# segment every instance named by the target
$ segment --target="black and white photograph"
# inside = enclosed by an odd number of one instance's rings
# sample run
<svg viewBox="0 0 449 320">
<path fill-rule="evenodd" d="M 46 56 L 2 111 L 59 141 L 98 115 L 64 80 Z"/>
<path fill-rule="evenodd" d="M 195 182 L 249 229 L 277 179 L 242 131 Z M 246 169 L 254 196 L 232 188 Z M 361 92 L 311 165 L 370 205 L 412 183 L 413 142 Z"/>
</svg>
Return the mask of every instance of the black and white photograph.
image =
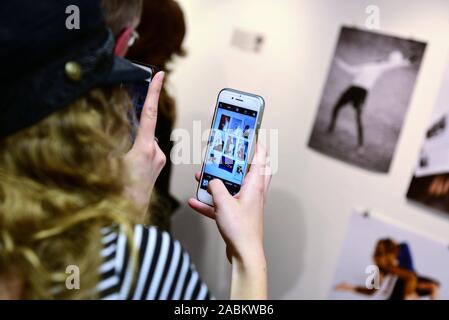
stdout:
<svg viewBox="0 0 449 320">
<path fill-rule="evenodd" d="M 419 156 L 411 184 L 407 196 L 410 199 L 418 202 L 430 207 L 449 213 L 449 109 L 449 67 L 445 74 L 442 85 L 431 119 L 430 123 L 426 131 L 423 144 Z"/>
<path fill-rule="evenodd" d="M 383 215 L 354 210 L 349 223 L 338 263 L 331 286 L 329 295 L 329 299 L 356 300 L 444 300 L 449 299 L 449 251 L 447 244 L 442 241 L 434 239 L 397 223 L 386 219 Z"/>
<path fill-rule="evenodd" d="M 316 117 L 309 143 L 309 147 L 322 153 L 354 165 L 376 172 L 385 173 L 389 171 L 406 113 L 409 106 L 426 47 L 425 43 L 369 31 L 347 27 L 342 27 Z"/>
</svg>

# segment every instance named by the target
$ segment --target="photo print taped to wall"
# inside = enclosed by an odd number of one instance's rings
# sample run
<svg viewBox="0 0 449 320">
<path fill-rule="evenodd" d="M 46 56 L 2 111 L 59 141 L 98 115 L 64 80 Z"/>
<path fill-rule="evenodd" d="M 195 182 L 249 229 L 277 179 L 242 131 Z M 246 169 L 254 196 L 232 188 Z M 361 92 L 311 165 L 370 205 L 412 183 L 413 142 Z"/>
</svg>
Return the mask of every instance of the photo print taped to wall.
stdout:
<svg viewBox="0 0 449 320">
<path fill-rule="evenodd" d="M 309 147 L 322 153 L 354 165 L 376 172 L 385 173 L 389 171 L 403 123 L 410 101 L 426 47 L 425 43 L 369 31 L 346 27 L 342 27 L 324 88 L 309 142 Z"/>
<path fill-rule="evenodd" d="M 449 67 L 446 71 L 443 82 L 429 125 L 426 130 L 424 140 L 408 192 L 407 197 L 412 200 L 417 201 L 427 206 L 444 211 L 449 213 Z"/>
<path fill-rule="evenodd" d="M 434 239 L 402 226 L 395 222 L 393 223 L 377 214 L 366 215 L 354 209 L 349 223 L 340 256 L 330 288 L 329 299 L 346 300 L 428 300 L 432 299 L 441 300 L 449 300 L 449 249 L 446 243 Z"/>
</svg>

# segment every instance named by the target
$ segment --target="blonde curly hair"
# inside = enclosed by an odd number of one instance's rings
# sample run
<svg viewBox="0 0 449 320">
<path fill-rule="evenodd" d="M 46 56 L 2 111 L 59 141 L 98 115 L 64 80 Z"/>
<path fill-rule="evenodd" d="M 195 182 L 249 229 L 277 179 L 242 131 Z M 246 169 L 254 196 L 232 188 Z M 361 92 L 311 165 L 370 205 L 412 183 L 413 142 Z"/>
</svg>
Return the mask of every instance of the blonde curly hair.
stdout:
<svg viewBox="0 0 449 320">
<path fill-rule="evenodd" d="M 130 239 L 132 224 L 136 222 L 137 213 L 131 202 L 124 195 L 124 187 L 127 182 L 122 156 L 129 147 L 130 128 L 127 116 L 131 103 L 126 92 L 119 88 L 92 90 L 63 110 L 48 117 L 35 125 L 0 141 L 0 278 L 21 278 L 20 298 L 28 299 L 55 298 L 59 299 L 76 298 L 95 298 L 94 289 L 99 280 L 98 270 L 101 263 L 101 228 L 110 225 L 123 225 Z M 77 265 L 80 271 L 80 290 L 67 290 L 64 285 L 67 278 L 66 269 L 70 265 Z"/>
</svg>

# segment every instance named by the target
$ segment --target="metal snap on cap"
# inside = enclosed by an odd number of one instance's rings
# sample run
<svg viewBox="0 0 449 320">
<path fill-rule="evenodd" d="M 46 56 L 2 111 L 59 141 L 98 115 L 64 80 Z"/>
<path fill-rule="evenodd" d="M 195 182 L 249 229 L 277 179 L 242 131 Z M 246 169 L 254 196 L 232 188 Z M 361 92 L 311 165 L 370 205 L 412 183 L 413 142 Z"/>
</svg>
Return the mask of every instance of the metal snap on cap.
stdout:
<svg viewBox="0 0 449 320">
<path fill-rule="evenodd" d="M 65 64 L 65 73 L 70 80 L 79 82 L 82 78 L 82 69 L 79 63 L 72 61 L 70 61 Z"/>
</svg>

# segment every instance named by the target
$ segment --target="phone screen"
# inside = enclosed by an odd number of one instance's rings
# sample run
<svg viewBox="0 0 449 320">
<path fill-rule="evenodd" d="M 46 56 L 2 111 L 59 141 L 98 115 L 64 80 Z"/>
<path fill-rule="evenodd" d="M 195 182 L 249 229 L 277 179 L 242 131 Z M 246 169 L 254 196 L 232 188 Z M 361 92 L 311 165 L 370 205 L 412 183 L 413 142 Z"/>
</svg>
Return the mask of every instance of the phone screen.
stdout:
<svg viewBox="0 0 449 320">
<path fill-rule="evenodd" d="M 125 87 L 130 97 L 133 107 L 129 112 L 128 116 L 131 126 L 131 140 L 134 141 L 136 137 L 140 121 L 140 117 L 143 109 L 147 93 L 148 92 L 149 82 L 144 81 L 135 83 L 129 84 L 128 83 Z"/>
<path fill-rule="evenodd" d="M 130 97 L 133 106 L 133 110 L 131 112 L 128 116 L 132 127 L 131 137 L 133 141 L 136 135 L 140 120 L 140 118 L 144 105 L 150 83 L 152 78 L 155 74 L 157 72 L 157 68 L 153 66 L 140 63 L 136 62 L 133 62 L 134 65 L 139 67 L 149 72 L 150 74 L 150 78 L 139 82 L 129 83 L 124 86 L 128 93 Z"/>
<path fill-rule="evenodd" d="M 256 111 L 220 102 L 219 102 L 211 132 L 206 153 L 203 176 L 200 185 L 201 189 L 207 190 L 209 181 L 213 179 L 218 178 L 222 180 L 230 193 L 234 195 L 239 192 L 248 165 L 249 151 L 254 139 L 256 123 L 258 112 Z"/>
<path fill-rule="evenodd" d="M 127 85 L 127 89 L 131 99 L 133 106 L 134 114 L 136 115 L 137 119 L 140 119 L 140 116 L 142 112 L 149 86 L 149 82 L 145 81 L 141 81 L 143 82 L 139 82 Z"/>
</svg>

